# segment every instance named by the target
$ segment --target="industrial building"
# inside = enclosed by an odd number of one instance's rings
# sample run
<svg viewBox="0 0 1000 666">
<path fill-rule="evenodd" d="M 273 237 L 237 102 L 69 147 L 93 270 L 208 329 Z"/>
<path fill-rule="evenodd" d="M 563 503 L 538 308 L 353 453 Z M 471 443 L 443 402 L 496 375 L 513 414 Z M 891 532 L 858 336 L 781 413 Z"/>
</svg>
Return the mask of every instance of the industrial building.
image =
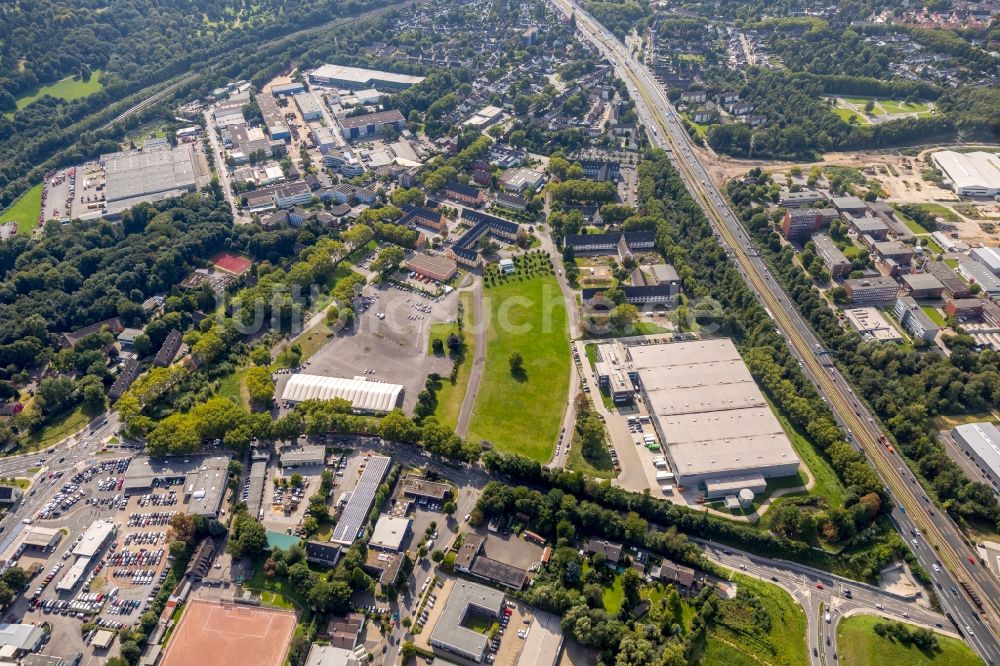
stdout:
<svg viewBox="0 0 1000 666">
<path fill-rule="evenodd" d="M 1000 275 L 1000 249 L 993 247 L 979 247 L 971 249 L 969 256 L 985 266 L 996 275 Z"/>
<path fill-rule="evenodd" d="M 514 590 L 519 591 L 523 588 L 527 580 L 527 572 L 522 569 L 480 554 L 475 559 L 469 569 L 469 573 L 485 580 L 509 587 Z"/>
<path fill-rule="evenodd" d="M 964 453 L 971 458 L 996 487 L 1000 482 L 1000 432 L 994 424 L 987 422 L 977 422 L 968 424 L 958 425 L 951 431 L 952 437 Z"/>
<path fill-rule="evenodd" d="M 871 238 L 875 241 L 883 241 L 887 239 L 889 229 L 887 224 L 880 219 L 866 215 L 861 217 L 851 218 L 848 225 L 856 232 L 859 237 L 863 237 L 867 236 Z"/>
<path fill-rule="evenodd" d="M 227 486 L 229 455 L 186 455 L 153 458 L 146 456 L 137 456 L 131 462 L 125 475 L 124 490 L 128 493 L 139 493 L 161 486 L 183 484 L 183 499 L 187 504 L 186 513 L 216 518 Z"/>
<path fill-rule="evenodd" d="M 952 188 L 959 196 L 981 196 L 992 197 L 1000 194 L 1000 159 L 996 154 L 983 151 L 962 153 L 946 150 L 933 153 L 932 158 L 951 183 Z"/>
<path fill-rule="evenodd" d="M 1000 295 L 1000 278 L 995 274 L 985 265 L 965 255 L 960 255 L 958 258 L 958 274 L 973 284 L 978 284 L 982 291 L 989 296 L 995 296 Z"/>
<path fill-rule="evenodd" d="M 362 532 L 379 487 L 387 475 L 391 461 L 390 457 L 382 456 L 372 456 L 368 462 L 348 500 L 335 527 L 330 542 L 349 548 Z"/>
<path fill-rule="evenodd" d="M 281 400 L 296 403 L 314 399 L 321 400 L 345 399 L 350 402 L 355 412 L 374 413 L 385 413 L 401 406 L 404 387 L 401 385 L 367 380 L 363 377 L 349 379 L 307 374 L 296 374 L 291 376 L 285 385 Z"/>
<path fill-rule="evenodd" d="M 885 318 L 878 309 L 871 307 L 849 308 L 844 310 L 844 315 L 853 328 L 865 338 L 882 342 L 902 342 L 902 336 Z"/>
<path fill-rule="evenodd" d="M 173 147 L 165 140 L 152 140 L 145 143 L 142 149 L 105 154 L 99 158 L 105 174 L 105 216 L 112 218 L 119 217 L 124 210 L 143 202 L 155 202 L 193 192 L 196 188 L 193 145 L 186 143 Z"/>
<path fill-rule="evenodd" d="M 756 475 L 768 478 L 790 476 L 797 473 L 799 461 L 784 430 L 771 410 L 732 341 L 727 338 L 686 342 L 631 346 L 627 348 L 632 368 L 637 375 L 643 399 L 679 484 L 694 487 L 705 481 Z"/>
<path fill-rule="evenodd" d="M 350 140 L 364 137 L 383 132 L 386 127 L 390 127 L 398 131 L 404 128 L 405 120 L 399 110 L 393 110 L 376 112 L 359 116 L 346 117 L 338 120 L 341 127 L 341 132 L 344 138 Z"/>
<path fill-rule="evenodd" d="M 935 276 L 942 284 L 945 290 L 949 292 L 953 298 L 966 298 L 971 295 L 971 291 L 968 285 L 946 264 L 942 261 L 929 261 L 925 263 L 925 267 L 929 273 Z"/>
<path fill-rule="evenodd" d="M 284 118 L 283 112 L 274 96 L 266 92 L 262 92 L 254 96 L 256 101 L 268 133 L 271 138 L 276 141 L 282 141 L 290 139 L 290 130 Z"/>
<path fill-rule="evenodd" d="M 284 450 L 280 455 L 279 461 L 282 468 L 287 468 L 301 466 L 320 466 L 325 464 L 326 456 L 326 451 L 324 445 L 308 445 L 310 446 L 297 447 Z"/>
<path fill-rule="evenodd" d="M 360 90 L 374 88 L 380 90 L 403 90 L 422 81 L 424 77 L 401 74 L 340 65 L 324 64 L 313 71 L 309 74 L 310 80 L 316 84 L 354 90 Z"/>
<path fill-rule="evenodd" d="M 294 95 L 294 100 L 303 119 L 308 122 L 321 119 L 323 116 L 321 107 L 314 96 L 309 93 L 303 92 Z"/>
<path fill-rule="evenodd" d="M 472 582 L 456 579 L 454 585 L 430 635 L 429 642 L 431 646 L 477 663 L 482 662 L 485 658 L 489 639 L 485 633 L 481 633 L 467 626 L 476 615 L 491 623 L 499 618 L 504 605 L 505 597 L 504 593 Z"/>
</svg>

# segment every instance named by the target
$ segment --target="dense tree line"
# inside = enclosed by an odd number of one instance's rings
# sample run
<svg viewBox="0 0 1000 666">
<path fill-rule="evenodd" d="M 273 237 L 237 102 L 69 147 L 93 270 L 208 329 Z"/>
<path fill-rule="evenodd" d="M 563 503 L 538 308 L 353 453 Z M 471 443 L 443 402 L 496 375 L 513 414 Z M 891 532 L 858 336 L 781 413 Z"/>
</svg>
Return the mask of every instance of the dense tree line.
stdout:
<svg viewBox="0 0 1000 666">
<path fill-rule="evenodd" d="M 754 105 L 754 114 L 766 116 L 768 122 L 757 130 L 742 122 L 711 126 L 708 133 L 710 145 L 717 151 L 741 157 L 754 156 L 787 159 L 815 159 L 817 153 L 838 150 L 851 150 L 892 146 L 937 137 L 949 137 L 955 133 L 955 123 L 946 115 L 931 117 L 909 118 L 871 125 L 862 125 L 846 122 L 833 113 L 829 103 L 820 97 L 826 92 L 822 79 L 790 77 L 784 72 L 751 67 L 744 78 L 730 73 L 719 86 L 731 85 L 740 90 L 741 100 Z"/>
<path fill-rule="evenodd" d="M 844 328 L 812 282 L 792 259 L 792 249 L 781 245 L 774 230 L 753 222 L 762 212 L 755 204 L 766 190 L 768 177 L 755 170 L 761 181 L 755 185 L 732 181 L 728 190 L 737 212 L 759 240 L 758 246 L 768 259 L 774 272 L 828 348 L 836 352 L 837 364 L 885 425 L 903 454 L 953 515 L 998 523 L 1000 508 L 989 486 L 970 481 L 947 455 L 937 437 L 930 417 L 942 414 L 965 414 L 992 408 L 1000 401 L 1000 355 L 988 350 L 975 353 L 971 339 L 952 339 L 952 356 L 902 348 L 897 345 L 863 340 L 859 334 Z"/>
</svg>

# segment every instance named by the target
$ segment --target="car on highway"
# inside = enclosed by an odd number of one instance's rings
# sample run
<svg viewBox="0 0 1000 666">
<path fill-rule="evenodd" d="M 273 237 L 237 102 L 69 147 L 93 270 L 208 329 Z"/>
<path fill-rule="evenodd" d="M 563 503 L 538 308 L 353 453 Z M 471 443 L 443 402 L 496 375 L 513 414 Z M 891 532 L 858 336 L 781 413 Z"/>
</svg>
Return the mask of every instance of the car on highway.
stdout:
<svg viewBox="0 0 1000 666">
<path fill-rule="evenodd" d="M 822 590 L 824 589 L 824 585 L 821 583 L 817 583 L 816 586 L 817 589 Z"/>
<path fill-rule="evenodd" d="M 974 565 L 978 563 L 977 562 L 974 558 L 970 556 L 968 559 L 969 562 Z"/>
</svg>

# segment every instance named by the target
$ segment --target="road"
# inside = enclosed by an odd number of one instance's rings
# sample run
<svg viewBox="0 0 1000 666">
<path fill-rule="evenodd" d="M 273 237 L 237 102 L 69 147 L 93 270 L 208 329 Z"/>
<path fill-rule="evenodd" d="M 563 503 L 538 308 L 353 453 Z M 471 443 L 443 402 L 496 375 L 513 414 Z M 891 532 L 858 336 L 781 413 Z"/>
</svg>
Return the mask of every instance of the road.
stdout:
<svg viewBox="0 0 1000 666">
<path fill-rule="evenodd" d="M 209 137 L 216 170 L 220 177 L 220 185 L 226 200 L 230 207 L 233 218 L 235 224 L 245 224 L 252 221 L 250 216 L 241 215 L 238 203 L 232 191 L 232 180 L 229 174 L 225 159 L 225 155 L 213 117 L 213 109 L 205 109 L 204 116 L 206 131 Z"/>
<path fill-rule="evenodd" d="M 820 663 L 819 653 L 827 652 L 826 664 L 833 663 L 832 655 L 836 650 L 836 627 L 838 620 L 848 614 L 865 613 L 924 626 L 935 630 L 953 633 L 953 629 L 945 617 L 918 604 L 915 600 L 888 593 L 878 588 L 847 579 L 810 567 L 779 559 L 775 560 L 764 558 L 706 540 L 691 539 L 703 547 L 703 554 L 714 563 L 775 584 L 786 590 L 805 610 L 808 626 L 808 649 L 813 663 Z M 830 611 L 831 623 L 825 621 L 825 611 Z M 830 645 L 824 640 L 830 636 Z"/>
<path fill-rule="evenodd" d="M 63 483 L 63 479 L 49 479 L 47 474 L 59 471 L 67 472 L 80 463 L 91 458 L 119 428 L 117 412 L 107 412 L 93 420 L 88 428 L 64 440 L 59 444 L 46 450 L 23 455 L 0 459 L 0 476 L 37 477 L 21 503 L 5 514 L 0 522 L 5 530 L 26 518 L 32 518 Z M 32 471 L 36 468 L 40 469 L 36 475 Z"/>
<path fill-rule="evenodd" d="M 483 306 L 484 300 L 483 280 L 481 276 L 472 274 L 473 282 L 471 289 L 472 315 L 473 322 L 472 335 L 474 339 L 474 351 L 469 370 L 469 381 L 457 420 L 456 433 L 462 437 L 466 438 L 473 413 L 475 401 L 482 378 L 485 362 L 487 339 L 486 332 L 489 326 Z M 467 323 L 464 330 L 468 330 Z"/>
<path fill-rule="evenodd" d="M 577 28 L 615 67 L 617 75 L 625 81 L 653 144 L 672 152 L 672 159 L 693 197 L 703 209 L 723 247 L 736 262 L 749 286 L 757 295 L 819 391 L 829 403 L 840 425 L 856 442 L 876 470 L 896 503 L 890 518 L 907 541 L 911 541 L 910 529 L 923 531 L 913 536 L 915 557 L 929 573 L 939 560 L 942 571 L 933 575 L 943 606 L 963 628 L 980 629 L 966 640 L 990 665 L 1000 661 L 1000 646 L 993 632 L 1000 624 L 996 604 L 1000 597 L 1000 587 L 990 573 L 981 567 L 955 524 L 943 512 L 934 510 L 898 457 L 879 443 L 883 434 L 865 405 L 858 400 L 840 372 L 816 353 L 824 348 L 780 286 L 771 277 L 763 261 L 752 248 L 750 238 L 709 177 L 686 132 L 656 79 L 647 68 L 630 58 L 621 42 L 571 0 L 550 0 L 567 15 L 575 13 Z M 965 580 L 984 603 L 984 618 L 992 630 L 978 623 L 979 616 L 972 601 L 963 594 L 946 593 L 955 586 L 955 578 Z"/>
</svg>

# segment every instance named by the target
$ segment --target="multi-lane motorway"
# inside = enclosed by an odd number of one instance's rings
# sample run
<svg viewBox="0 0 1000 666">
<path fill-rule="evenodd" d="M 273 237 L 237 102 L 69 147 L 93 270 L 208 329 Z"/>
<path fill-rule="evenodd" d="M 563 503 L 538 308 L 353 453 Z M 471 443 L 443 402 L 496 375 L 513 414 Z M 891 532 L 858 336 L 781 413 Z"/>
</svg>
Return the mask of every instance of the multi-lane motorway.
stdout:
<svg viewBox="0 0 1000 666">
<path fill-rule="evenodd" d="M 883 434 L 868 409 L 855 395 L 838 370 L 824 362 L 817 352 L 822 350 L 822 344 L 770 274 L 764 262 L 752 248 L 750 238 L 701 163 L 687 133 L 656 79 L 646 67 L 632 58 L 620 42 L 572 0 L 551 0 L 564 14 L 575 14 L 577 29 L 614 65 L 617 75 L 626 82 L 639 116 L 650 134 L 650 140 L 659 147 L 672 151 L 672 158 L 693 197 L 700 203 L 720 240 L 802 363 L 803 369 L 829 403 L 843 429 L 869 459 L 896 502 L 891 518 L 915 553 L 919 562 L 933 576 L 943 608 L 953 616 L 975 650 L 989 663 L 1000 663 L 1000 646 L 993 632 L 1000 628 L 1000 619 L 995 604 L 1000 597 L 1000 585 L 981 565 L 954 523 L 942 512 L 933 508 L 900 459 L 879 442 Z M 963 591 L 951 592 L 959 580 L 966 581 L 985 604 L 982 616 Z M 980 616 L 994 631 L 979 622 Z"/>
</svg>

